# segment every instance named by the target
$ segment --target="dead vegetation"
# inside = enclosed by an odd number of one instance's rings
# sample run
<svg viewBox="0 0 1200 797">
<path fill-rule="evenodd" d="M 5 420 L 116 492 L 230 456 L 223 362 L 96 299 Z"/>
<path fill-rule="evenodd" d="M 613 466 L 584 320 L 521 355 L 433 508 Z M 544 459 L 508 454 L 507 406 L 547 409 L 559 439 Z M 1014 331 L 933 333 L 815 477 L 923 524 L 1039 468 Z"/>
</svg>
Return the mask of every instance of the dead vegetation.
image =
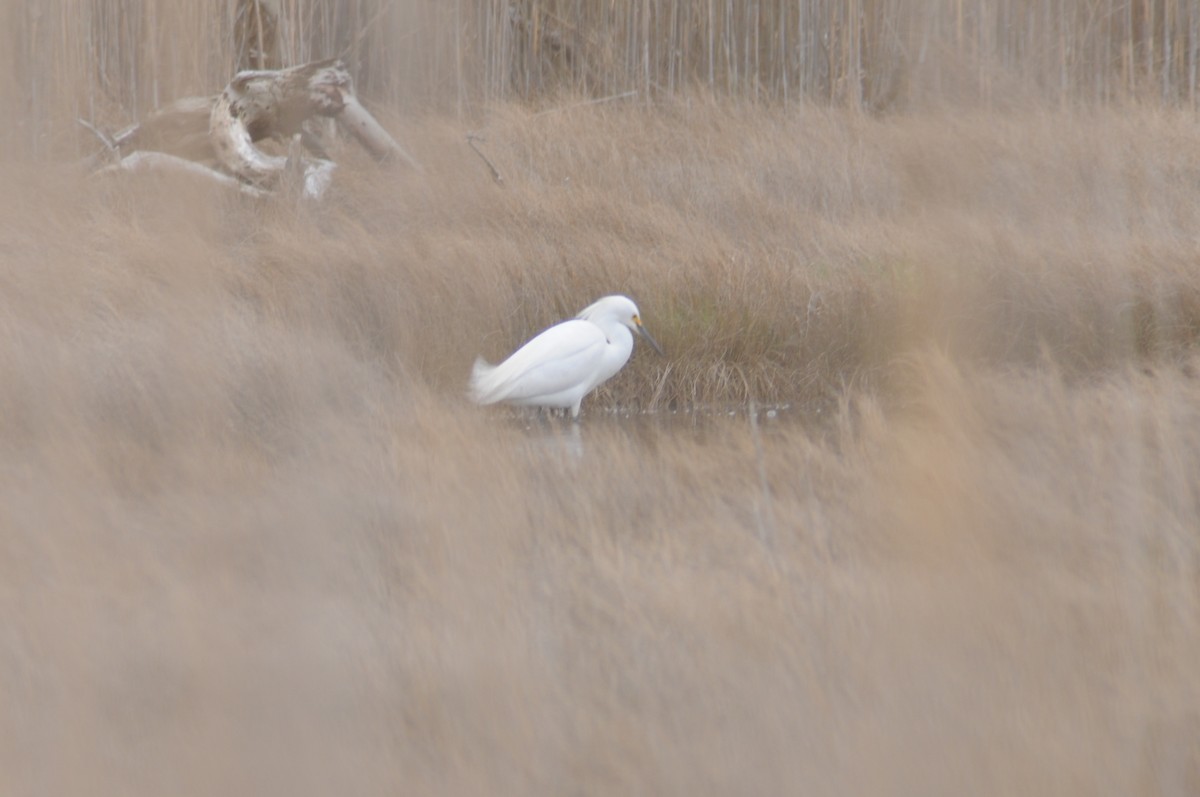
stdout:
<svg viewBox="0 0 1200 797">
<path fill-rule="evenodd" d="M 643 103 L 687 96 L 697 89 L 747 102 L 818 103 L 883 113 L 944 105 L 1005 109 L 1038 102 L 1059 106 L 1146 104 L 1195 108 L 1200 70 L 1200 8 L 1187 0 L 1101 0 L 1049 3 L 1038 0 L 804 0 L 642 0 L 636 3 L 588 3 L 577 0 L 458 0 L 449 3 L 408 0 L 239 0 L 216 7 L 159 0 L 64 0 L 45 6 L 9 1 L 0 7 L 0 27 L 12 53 L 11 89 L 0 96 L 6 116 L 20 121 L 0 131 L 0 142 L 54 155 L 94 143 L 64 123 L 80 116 L 106 129 L 120 129 L 180 97 L 213 94 L 241 69 L 276 69 L 334 57 L 344 58 L 368 107 L 431 109 L 472 117 L 487 105 L 516 99 L 553 102 L 563 89 L 592 99 L 634 92 Z"/>
<path fill-rule="evenodd" d="M 1183 794 L 1197 786 L 1197 593 L 1200 448 L 1196 352 L 1194 144 L 1186 116 L 1075 112 L 871 119 L 813 108 L 786 113 L 693 102 L 650 111 L 596 106 L 536 118 L 522 108 L 497 108 L 486 127 L 488 153 L 506 179 L 497 186 L 446 117 L 430 116 L 400 125 L 428 168 L 396 180 L 355 159 L 321 207 L 241 198 L 160 175 L 107 184 L 10 165 L 0 248 L 0 521 L 2 545 L 0 770 L 6 792 L 172 793 L 617 792 Z M 558 427 L 531 430 L 469 405 L 462 395 L 468 366 L 612 289 L 634 294 L 671 359 L 639 357 L 587 405 L 578 439 Z M 731 419 L 669 414 L 694 403 L 733 408 Z M 747 400 L 791 406 L 751 427 Z M 649 421 L 607 421 L 609 408 L 656 409 Z"/>
<path fill-rule="evenodd" d="M 229 65 L 202 47 L 229 33 L 187 4 L 41 5 L 0 7 L 34 47 L 17 51 L 20 81 L 0 86 L 0 106 L 10 110 L 0 222 L 0 792 L 7 794 L 900 794 L 1192 795 L 1200 791 L 1200 401 L 1199 144 L 1191 113 L 1165 105 L 1061 107 L 1012 99 L 1001 113 L 979 104 L 873 116 L 801 100 L 772 106 L 707 90 L 597 104 L 592 86 L 533 110 L 451 79 L 442 38 L 415 35 L 413 85 L 436 75 L 437 111 L 399 113 L 415 97 L 386 82 L 398 20 L 501 4 L 393 4 L 361 40 L 355 63 L 387 129 L 422 161 L 424 171 L 380 172 L 364 151 L 339 151 L 339 178 L 319 205 L 245 197 L 163 173 L 96 181 L 45 160 L 79 152 L 78 111 L 114 130 L 134 110 L 225 84 Z M 669 359 L 643 353 L 585 404 L 582 426 L 535 425 L 467 403 L 464 380 L 477 353 L 494 359 L 539 329 L 613 290 L 633 295 Z M 1185 4 L 1139 4 L 1156 21 L 1127 28 L 1136 86 L 1188 60 L 1186 45 L 1165 62 L 1140 47 L 1191 25 Z M 306 14 L 277 32 L 288 63 L 333 52 L 343 26 Z M 949 41 L 977 42 L 986 5 L 939 3 Z M 1083 69 L 1088 31 L 1124 31 L 1063 15 L 1041 35 L 1070 45 Z M 812 3 L 813 13 L 858 7 L 868 20 L 899 5 Z M 93 25 L 103 46 L 63 34 L 70 19 Z M 122 78 L 147 62 L 161 67 L 158 87 Z M 243 37 L 241 57 L 265 61 L 277 52 Z M 170 31 L 189 24 L 196 35 L 169 52 Z M 361 2 L 337 6 L 348 16 L 380 10 Z"/>
</svg>

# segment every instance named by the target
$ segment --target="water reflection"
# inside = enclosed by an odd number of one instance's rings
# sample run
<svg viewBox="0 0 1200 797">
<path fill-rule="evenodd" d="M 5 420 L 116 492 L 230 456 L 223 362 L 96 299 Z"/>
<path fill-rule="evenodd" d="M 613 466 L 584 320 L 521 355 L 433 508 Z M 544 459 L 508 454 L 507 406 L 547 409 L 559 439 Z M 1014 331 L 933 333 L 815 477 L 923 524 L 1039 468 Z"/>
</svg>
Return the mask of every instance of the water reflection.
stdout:
<svg viewBox="0 0 1200 797">
<path fill-rule="evenodd" d="M 535 421 L 525 425 L 532 449 L 537 452 L 552 456 L 559 456 L 571 463 L 581 460 L 584 454 L 583 438 L 580 423 L 561 418 L 539 418 Z"/>
<path fill-rule="evenodd" d="M 600 437 L 627 436 L 646 446 L 653 446 L 661 437 L 684 435 L 700 443 L 718 443 L 731 432 L 742 432 L 753 428 L 754 434 L 769 437 L 799 423 L 821 422 L 825 413 L 819 408 L 804 411 L 792 404 L 773 405 L 709 406 L 681 410 L 645 411 L 616 408 L 594 410 L 576 423 L 565 416 L 533 411 L 516 411 L 511 422 L 524 431 L 532 451 L 545 455 L 562 457 L 565 462 L 576 462 L 586 456 L 586 442 Z"/>
</svg>

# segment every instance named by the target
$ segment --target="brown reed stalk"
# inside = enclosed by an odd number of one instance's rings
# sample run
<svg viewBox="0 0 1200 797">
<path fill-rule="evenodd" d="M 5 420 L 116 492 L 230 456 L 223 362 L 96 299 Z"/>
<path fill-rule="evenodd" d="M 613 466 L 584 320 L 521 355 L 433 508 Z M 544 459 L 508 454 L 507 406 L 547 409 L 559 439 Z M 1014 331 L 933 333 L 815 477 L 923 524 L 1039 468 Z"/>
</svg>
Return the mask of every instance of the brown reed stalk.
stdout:
<svg viewBox="0 0 1200 797">
<path fill-rule="evenodd" d="M 1200 67 L 1200 8 L 1194 0 L 1047 2 L 1040 0 L 933 0 L 920 4 L 890 0 L 651 0 L 603 4 L 578 0 L 460 0 L 434 4 L 412 0 L 275 0 L 284 65 L 348 52 L 361 94 L 369 101 L 383 101 L 401 108 L 435 108 L 466 116 L 485 104 L 514 99 L 527 101 L 564 92 L 601 98 L 636 89 L 647 102 L 685 94 L 698 86 L 711 93 L 766 103 L 826 102 L 868 109 L 912 105 L 928 100 L 991 104 L 1003 87 L 1021 87 L 1024 95 L 1057 102 L 1107 104 L 1132 98 L 1169 105 L 1196 105 Z M 61 152 L 91 145 L 73 137 L 75 116 L 109 127 L 127 123 L 180 96 L 210 93 L 222 87 L 235 63 L 232 4 L 163 3 L 158 0 L 71 0 L 37 5 L 7 0 L 1 12 L 13 69 L 0 87 L 0 102 L 21 122 L 2 134 L 32 152 Z"/>
</svg>

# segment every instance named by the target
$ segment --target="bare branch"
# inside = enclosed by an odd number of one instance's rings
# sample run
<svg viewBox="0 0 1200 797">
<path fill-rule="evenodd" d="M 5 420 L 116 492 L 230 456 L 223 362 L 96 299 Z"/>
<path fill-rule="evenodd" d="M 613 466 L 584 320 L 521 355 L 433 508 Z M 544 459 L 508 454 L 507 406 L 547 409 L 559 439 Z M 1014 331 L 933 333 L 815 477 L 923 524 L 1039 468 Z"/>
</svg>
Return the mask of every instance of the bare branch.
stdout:
<svg viewBox="0 0 1200 797">
<path fill-rule="evenodd" d="M 94 134 L 104 145 L 110 152 L 116 152 L 118 148 L 116 143 L 112 137 L 85 120 L 81 118 L 76 120 L 82 126 Z"/>
<path fill-rule="evenodd" d="M 105 175 L 121 172 L 141 173 L 154 171 L 171 172 L 198 177 L 228 188 L 233 188 L 244 194 L 257 198 L 267 196 L 268 192 L 240 181 L 228 175 L 193 161 L 165 153 L 149 151 L 138 151 L 109 166 L 97 171 L 96 175 Z"/>
<path fill-rule="evenodd" d="M 485 163 L 488 167 L 492 175 L 495 182 L 502 185 L 504 184 L 504 180 L 502 176 L 493 164 L 481 150 L 477 147 L 475 142 L 485 143 L 487 140 L 472 133 L 468 133 L 466 137 L 468 144 Z"/>
<path fill-rule="evenodd" d="M 423 168 L 407 151 L 403 149 L 373 116 L 360 104 L 355 95 L 347 93 L 344 97 L 344 105 L 337 118 L 362 146 L 380 161 L 401 160 L 419 173 Z"/>
</svg>

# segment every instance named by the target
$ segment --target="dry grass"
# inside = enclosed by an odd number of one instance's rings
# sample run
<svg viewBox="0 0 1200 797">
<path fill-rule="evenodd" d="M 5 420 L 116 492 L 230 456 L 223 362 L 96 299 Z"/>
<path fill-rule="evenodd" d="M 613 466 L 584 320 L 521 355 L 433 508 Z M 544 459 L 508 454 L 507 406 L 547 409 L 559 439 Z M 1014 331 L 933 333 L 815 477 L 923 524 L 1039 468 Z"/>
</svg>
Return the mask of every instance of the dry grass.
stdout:
<svg viewBox="0 0 1200 797">
<path fill-rule="evenodd" d="M 424 176 L 381 175 L 346 151 L 332 198 L 320 207 L 250 202 L 165 178 L 105 183 L 6 164 L 0 236 L 0 792 L 15 794 L 1171 794 L 1200 790 L 1200 487 L 1200 386 L 1195 377 L 1200 312 L 1198 143 L 1189 117 L 1168 112 L 948 113 L 877 120 L 805 106 L 782 112 L 694 100 L 648 110 L 594 107 L 537 116 L 505 105 L 488 116 L 485 147 L 508 184 L 495 187 L 452 120 L 436 115 L 389 122 L 427 167 Z M 618 289 L 634 296 L 669 358 L 641 349 L 613 384 L 585 401 L 582 428 L 533 427 L 465 403 L 464 379 L 477 352 L 495 359 L 540 327 Z M 746 419 L 747 401 L 791 406 L 755 428 Z M 695 404 L 733 408 L 734 416 L 669 415 Z M 657 409 L 641 420 L 611 419 L 609 409 Z"/>
</svg>

